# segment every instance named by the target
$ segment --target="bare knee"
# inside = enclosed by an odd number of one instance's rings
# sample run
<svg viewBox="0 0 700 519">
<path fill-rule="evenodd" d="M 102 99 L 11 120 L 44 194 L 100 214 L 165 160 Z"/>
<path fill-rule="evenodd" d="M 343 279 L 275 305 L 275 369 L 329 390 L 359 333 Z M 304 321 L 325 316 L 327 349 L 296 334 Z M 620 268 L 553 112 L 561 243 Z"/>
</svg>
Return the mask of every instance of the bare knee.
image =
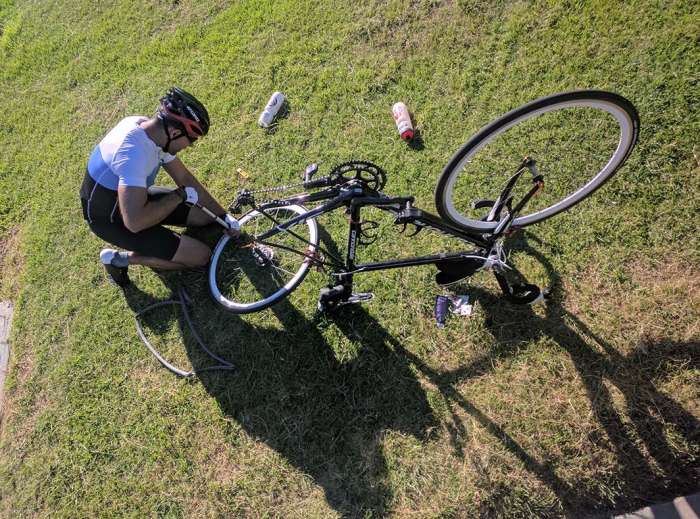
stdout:
<svg viewBox="0 0 700 519">
<path fill-rule="evenodd" d="M 191 263 L 187 266 L 194 268 L 206 266 L 209 262 L 211 257 L 211 250 L 208 246 L 204 246 L 192 255 Z"/>
<path fill-rule="evenodd" d="M 180 245 L 172 259 L 172 261 L 184 265 L 189 268 L 196 268 L 206 266 L 210 260 L 211 254 L 211 249 L 206 245 L 190 237 L 182 236 L 181 239 Z"/>
</svg>

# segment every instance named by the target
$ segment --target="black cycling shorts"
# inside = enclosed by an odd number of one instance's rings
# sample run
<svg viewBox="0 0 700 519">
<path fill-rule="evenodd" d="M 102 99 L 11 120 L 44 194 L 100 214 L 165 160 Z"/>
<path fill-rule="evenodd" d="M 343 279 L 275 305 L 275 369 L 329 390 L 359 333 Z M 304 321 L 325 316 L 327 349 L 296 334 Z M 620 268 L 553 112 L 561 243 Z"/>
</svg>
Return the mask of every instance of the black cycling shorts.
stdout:
<svg viewBox="0 0 700 519">
<path fill-rule="evenodd" d="M 96 183 L 86 171 L 80 193 L 83 215 L 93 233 L 107 242 L 120 248 L 147 256 L 168 260 L 172 260 L 180 244 L 180 235 L 162 225 L 185 226 L 190 209 L 184 202 L 177 206 L 160 224 L 135 233 L 128 230 L 123 222 L 118 205 L 117 191 L 106 188 Z M 148 190 L 148 200 L 156 200 L 172 192 L 173 188 L 150 186 Z"/>
</svg>

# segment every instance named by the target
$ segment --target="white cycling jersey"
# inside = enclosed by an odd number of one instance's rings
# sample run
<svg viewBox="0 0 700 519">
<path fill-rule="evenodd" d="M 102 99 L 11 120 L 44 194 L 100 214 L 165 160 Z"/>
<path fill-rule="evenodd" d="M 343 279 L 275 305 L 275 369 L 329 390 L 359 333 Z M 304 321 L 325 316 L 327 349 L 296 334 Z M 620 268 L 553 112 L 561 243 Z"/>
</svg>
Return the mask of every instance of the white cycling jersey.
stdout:
<svg viewBox="0 0 700 519">
<path fill-rule="evenodd" d="M 175 159 L 174 155 L 163 152 L 161 148 L 153 142 L 139 125 L 148 118 L 141 116 L 131 116 L 123 119 L 111 130 L 107 134 L 93 150 L 88 163 L 88 172 L 97 184 L 115 191 L 119 185 L 147 188 L 153 184 L 161 166 Z"/>
</svg>

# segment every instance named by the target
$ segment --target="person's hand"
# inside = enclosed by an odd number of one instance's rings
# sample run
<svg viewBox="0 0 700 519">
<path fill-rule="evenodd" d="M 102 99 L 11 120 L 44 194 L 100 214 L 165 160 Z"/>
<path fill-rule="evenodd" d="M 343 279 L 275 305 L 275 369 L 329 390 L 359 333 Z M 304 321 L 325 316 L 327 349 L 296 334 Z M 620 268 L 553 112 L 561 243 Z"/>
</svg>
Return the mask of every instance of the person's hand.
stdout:
<svg viewBox="0 0 700 519">
<path fill-rule="evenodd" d="M 178 190 L 183 198 L 183 202 L 188 205 L 191 206 L 195 205 L 198 201 L 198 194 L 195 188 L 187 186 L 187 187 L 182 186 L 178 188 Z"/>
<path fill-rule="evenodd" d="M 224 217 L 224 221 L 228 224 L 229 228 L 225 232 L 233 238 L 238 238 L 241 234 L 239 221 L 231 215 L 227 213 Z"/>
</svg>

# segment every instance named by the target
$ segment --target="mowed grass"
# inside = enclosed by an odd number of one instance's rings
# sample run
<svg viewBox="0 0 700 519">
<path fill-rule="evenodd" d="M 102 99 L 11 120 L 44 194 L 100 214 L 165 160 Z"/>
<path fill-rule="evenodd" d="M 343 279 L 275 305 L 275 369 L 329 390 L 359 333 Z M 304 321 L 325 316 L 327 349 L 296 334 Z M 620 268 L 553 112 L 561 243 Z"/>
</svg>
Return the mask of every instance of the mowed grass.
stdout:
<svg viewBox="0 0 700 519">
<path fill-rule="evenodd" d="M 0 298 L 15 301 L 11 363 L 0 435 L 0 517 L 385 517 L 575 517 L 629 510 L 696 490 L 700 483 L 700 328 L 699 240 L 700 156 L 698 5 L 693 2 L 410 2 L 172 1 L 55 2 L 0 0 L 0 135 Z M 77 195 L 88 155 L 101 136 L 124 115 L 152 113 L 162 92 L 176 83 L 205 101 L 214 122 L 209 136 L 182 155 L 183 160 L 224 204 L 232 200 L 237 189 L 297 181 L 306 164 L 320 162 L 322 174 L 342 160 L 373 160 L 388 172 L 387 194 L 415 194 L 418 206 L 433 211 L 433 190 L 442 167 L 466 138 L 495 117 L 539 96 L 582 87 L 616 91 L 636 104 L 643 124 L 639 143 L 624 169 L 588 202 L 513 239 L 515 265 L 534 282 L 555 288 L 553 301 L 546 306 L 518 308 L 501 300 L 493 277 L 481 273 L 453 290 L 475 298 L 475 314 L 438 330 L 433 322 L 434 268 L 424 267 L 356 277 L 357 289 L 375 291 L 372 304 L 346 309 L 338 319 L 316 319 L 315 298 L 327 277 L 314 272 L 288 300 L 263 313 L 242 317 L 224 313 L 209 297 L 203 272 L 161 276 L 147 269 L 131 269 L 135 287 L 123 293 L 108 285 L 96 257 L 102 245 L 83 224 Z M 203 373 L 192 382 L 178 379 L 160 367 L 136 336 L 132 312 L 170 296 L 182 285 L 195 300 L 192 316 L 207 346 L 236 364 L 236 372 Z M 148 338 L 179 366 L 207 366 L 177 308 L 157 309 L 143 319 Z M 361 252 L 368 259 L 434 251 L 445 239 L 431 234 L 407 241 L 386 221 L 377 242 Z M 423 150 L 410 149 L 399 139 L 389 110 L 397 99 L 408 103 L 424 141 Z M 274 89 L 286 92 L 291 110 L 271 134 L 256 127 L 257 115 Z M 333 246 L 344 248 L 344 218 L 322 221 Z M 252 174 L 245 183 L 235 175 L 237 167 Z M 213 246 L 216 232 L 198 234 Z"/>
</svg>

